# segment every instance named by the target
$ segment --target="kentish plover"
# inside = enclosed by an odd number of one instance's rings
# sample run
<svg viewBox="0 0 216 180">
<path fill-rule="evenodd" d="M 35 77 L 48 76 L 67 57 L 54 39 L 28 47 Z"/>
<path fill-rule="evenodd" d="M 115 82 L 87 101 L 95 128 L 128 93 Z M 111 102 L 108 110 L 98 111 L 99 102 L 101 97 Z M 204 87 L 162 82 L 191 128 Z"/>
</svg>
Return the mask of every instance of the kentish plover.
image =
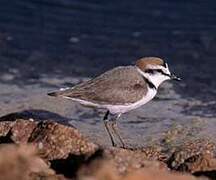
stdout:
<svg viewBox="0 0 216 180">
<path fill-rule="evenodd" d="M 170 79 L 177 80 L 181 79 L 170 73 L 167 63 L 161 59 L 156 57 L 145 57 L 137 60 L 135 66 L 122 66 L 114 68 L 104 73 L 97 77 L 90 80 L 66 89 L 62 89 L 59 91 L 48 93 L 48 95 L 66 98 L 78 102 L 83 105 L 106 109 L 107 111 L 103 119 L 107 131 L 111 140 L 113 146 L 116 146 L 116 142 L 114 140 L 115 135 L 117 136 L 123 147 L 125 146 L 123 141 L 117 129 L 117 125 L 116 121 L 119 119 L 122 114 L 139 107 L 145 104 L 151 100 L 156 95 L 159 85 L 163 82 Z M 110 120 L 108 117 L 110 113 L 113 116 Z"/>
</svg>

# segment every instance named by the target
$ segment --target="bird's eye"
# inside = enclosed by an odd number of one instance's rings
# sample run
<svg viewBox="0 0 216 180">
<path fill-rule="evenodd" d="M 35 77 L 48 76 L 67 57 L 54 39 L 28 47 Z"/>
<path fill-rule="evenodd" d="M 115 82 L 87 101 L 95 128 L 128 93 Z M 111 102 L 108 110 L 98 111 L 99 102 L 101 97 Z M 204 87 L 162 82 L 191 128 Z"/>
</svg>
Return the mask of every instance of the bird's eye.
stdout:
<svg viewBox="0 0 216 180">
<path fill-rule="evenodd" d="M 155 71 L 159 73 L 164 74 L 163 70 L 159 69 L 155 69 Z"/>
<path fill-rule="evenodd" d="M 156 72 L 152 69 L 148 69 L 146 70 L 145 71 L 145 72 L 150 74 L 154 74 Z"/>
</svg>

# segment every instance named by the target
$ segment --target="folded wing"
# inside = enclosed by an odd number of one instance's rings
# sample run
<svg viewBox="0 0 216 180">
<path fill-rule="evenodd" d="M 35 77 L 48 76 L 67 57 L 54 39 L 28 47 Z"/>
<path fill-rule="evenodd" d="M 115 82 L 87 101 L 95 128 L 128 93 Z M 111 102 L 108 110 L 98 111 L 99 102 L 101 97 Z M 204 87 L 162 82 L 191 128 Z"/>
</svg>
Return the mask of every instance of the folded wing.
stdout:
<svg viewBox="0 0 216 180">
<path fill-rule="evenodd" d="M 55 96 L 59 96 L 68 98 L 77 99 L 83 100 L 98 104 L 105 104 L 118 105 L 128 103 L 128 104 L 133 103 L 139 100 L 146 94 L 147 90 L 146 82 L 145 81 L 136 69 L 135 67 L 131 66 L 125 67 L 118 67 L 106 72 L 103 74 L 91 80 L 77 85 L 69 89 L 61 91 L 50 93 L 47 95 Z"/>
</svg>

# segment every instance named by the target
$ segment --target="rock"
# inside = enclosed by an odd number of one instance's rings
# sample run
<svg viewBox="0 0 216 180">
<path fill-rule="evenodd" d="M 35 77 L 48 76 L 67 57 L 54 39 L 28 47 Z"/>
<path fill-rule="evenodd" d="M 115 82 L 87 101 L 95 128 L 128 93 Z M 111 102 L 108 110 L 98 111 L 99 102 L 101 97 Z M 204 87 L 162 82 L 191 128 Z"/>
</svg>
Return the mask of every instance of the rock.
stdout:
<svg viewBox="0 0 216 180">
<path fill-rule="evenodd" d="M 25 174 L 22 178 L 28 174 L 29 179 L 52 179 L 77 178 L 77 173 L 81 179 L 84 177 L 96 179 L 104 179 L 108 177 L 107 179 L 122 179 L 122 177 L 130 179 L 145 179 L 152 179 L 156 178 L 165 179 L 194 179 L 194 177 L 185 175 L 174 174 L 169 172 L 169 169 L 186 173 L 191 173 L 197 176 L 206 176 L 215 179 L 216 163 L 215 154 L 216 146 L 208 140 L 198 140 L 188 143 L 183 146 L 174 148 L 173 151 L 163 153 L 161 148 L 152 147 L 140 149 L 126 149 L 116 148 L 100 149 L 99 146 L 89 141 L 75 128 L 71 126 L 68 126 L 52 121 L 45 120 L 41 121 L 36 121 L 31 117 L 26 116 L 23 120 L 20 114 L 16 117 L 15 113 L 9 115 L 7 120 L 7 115 L 0 119 L 0 144 L 13 143 L 21 145 L 24 144 L 30 144 L 39 152 L 40 158 L 36 161 L 32 160 L 32 155 L 28 156 L 28 152 L 16 150 L 19 155 L 8 157 L 8 163 L 20 163 L 16 157 L 22 154 L 26 158 L 26 162 L 32 161 L 35 165 L 28 164 L 29 168 L 25 172 L 20 169 L 19 171 Z M 113 173 L 103 170 L 99 170 L 107 164 L 108 164 L 107 170 L 112 169 Z M 7 167 L 7 165 L 2 165 L 1 167 Z M 160 174 L 157 176 L 153 175 L 156 173 Z M 63 175 L 58 176 L 55 173 Z M 0 158 L 0 166 L 1 164 L 1 156 Z M 26 167 L 24 163 L 22 167 Z M 52 173 L 47 173 L 51 170 Z M 12 174 L 17 175 L 12 172 Z"/>
<path fill-rule="evenodd" d="M 39 150 L 41 157 L 42 157 L 50 162 L 52 168 L 59 174 L 63 174 L 67 177 L 75 177 L 77 172 L 81 165 L 85 164 L 89 159 L 96 154 L 98 150 L 98 146 L 93 143 L 89 142 L 85 137 L 80 134 L 78 130 L 72 127 L 68 127 L 54 122 L 48 121 L 44 121 L 39 123 L 32 133 L 28 141 L 36 145 Z"/>
<path fill-rule="evenodd" d="M 1 122 L 0 120 L 0 137 L 3 137 L 7 135 L 10 130 L 13 123 L 7 121 L 5 122 L 6 121 Z"/>
<path fill-rule="evenodd" d="M 145 169 L 137 171 L 130 174 L 123 178 L 121 179 L 124 180 L 157 180 L 197 180 L 199 179 L 191 175 L 187 174 L 174 173 L 172 172 L 161 170 L 155 169 L 151 169 L 145 168 Z"/>
<path fill-rule="evenodd" d="M 124 175 L 125 176 L 120 175 L 113 165 L 112 162 L 106 162 L 108 161 L 102 163 L 98 163 L 97 165 L 97 169 L 96 167 L 92 172 L 91 170 L 91 174 L 79 174 L 79 180 L 103 180 L 101 179 L 110 180 L 159 180 L 157 179 L 164 180 L 197 180 L 199 179 L 191 175 L 185 174 L 175 173 L 168 171 L 164 169 L 144 168 L 137 170 L 135 170 Z M 206 179 L 204 178 L 202 178 L 202 180 Z"/>
<path fill-rule="evenodd" d="M 37 123 L 36 122 L 20 119 L 19 119 L 15 121 L 12 126 L 10 130 L 11 136 L 11 138 L 14 142 L 19 143 L 27 143 L 33 131 L 37 126 Z"/>
<path fill-rule="evenodd" d="M 168 160 L 167 163 L 169 168 L 175 170 L 181 170 L 178 168 L 182 167 L 182 163 L 183 164 L 189 160 L 195 158 L 196 160 L 198 156 L 208 155 L 208 154 L 213 157 L 214 155 L 215 157 L 216 148 L 215 144 L 208 140 L 196 140 L 196 141 L 185 143 L 186 144 L 181 147 L 177 148 L 176 149 L 175 151 Z"/>
<path fill-rule="evenodd" d="M 15 143 L 32 143 L 36 145 L 45 159 L 49 160 L 67 158 L 69 154 L 76 155 L 90 155 L 94 153 L 98 148 L 98 146 L 90 142 L 82 135 L 79 132 L 76 128 L 67 126 L 51 121 L 44 121 L 38 122 L 20 119 L 15 120 L 17 121 L 6 121 L 0 122 L 0 131 L 1 139 L 2 137 L 6 143 L 11 141 Z"/>
<path fill-rule="evenodd" d="M 33 130 L 37 125 L 37 123 L 21 119 L 17 119 L 16 121 L 6 121 L 0 122 L 0 143 L 12 143 L 10 142 L 19 143 L 27 143 L 30 136 Z"/>
<path fill-rule="evenodd" d="M 216 170 L 215 145 L 209 141 L 205 140 L 206 141 L 198 140 L 196 141 L 191 143 L 187 143 L 185 146 L 173 153 L 173 154 L 168 161 L 168 167 L 169 167 L 173 170 L 184 172 L 191 173 L 197 176 L 205 176 L 210 178 L 211 179 L 216 179 Z"/>
<path fill-rule="evenodd" d="M 198 154 L 200 155 L 195 155 L 185 160 L 178 168 L 179 171 L 183 171 L 193 173 L 204 171 L 216 171 L 216 161 L 215 157 L 213 157 L 209 154 Z"/>
<path fill-rule="evenodd" d="M 9 143 L 24 144 L 31 143 L 38 150 L 40 155 L 57 173 L 65 175 L 69 177 L 75 177 L 76 173 L 80 166 L 89 160 L 92 156 L 96 156 L 98 150 L 99 152 L 99 147 L 95 144 L 89 141 L 75 128 L 71 126 L 66 126 L 56 122 L 46 120 L 38 122 L 38 121 L 31 120 L 19 119 L 22 117 L 16 118 L 15 114 L 9 116 L 9 121 L 4 121 L 0 122 L 0 143 Z M 6 116 L 2 119 L 7 120 Z M 42 173 L 41 177 L 47 177 L 43 175 Z M 31 175 L 35 177 L 35 174 Z M 14 122 L 13 119 L 16 119 Z"/>
<path fill-rule="evenodd" d="M 38 123 L 36 127 L 31 134 L 28 140 L 27 141 L 38 145 L 37 146 L 41 152 L 47 160 L 62 159 L 63 159 L 67 158 L 69 154 L 76 155 L 89 155 L 89 156 L 95 152 L 98 148 L 98 146 L 93 143 L 89 142 L 84 136 L 80 134 L 78 130 L 73 127 L 66 126 L 55 122 L 49 121 L 44 121 L 39 123 Z"/>
<path fill-rule="evenodd" d="M 68 180 L 68 179 L 61 175 L 47 175 L 35 173 L 31 173 L 29 179 L 30 180 Z"/>
<path fill-rule="evenodd" d="M 37 156 L 36 151 L 33 147 L 34 146 L 20 145 L 22 146 L 14 145 L 1 145 L 0 148 L 0 171 L 1 177 L 4 177 L 4 180 L 19 179 L 25 180 L 34 179 L 40 175 L 42 174 L 48 178 L 45 179 L 49 179 L 51 177 L 58 177 L 53 170 L 49 168 L 47 164 L 39 157 Z M 32 178 L 32 174 L 35 174 L 34 178 Z M 65 179 L 63 176 L 60 178 Z"/>
<path fill-rule="evenodd" d="M 98 171 L 101 167 L 107 164 L 109 165 L 108 169 L 112 168 L 115 172 L 119 175 L 124 176 L 131 173 L 132 172 L 145 168 L 159 169 L 163 169 L 167 170 L 167 168 L 166 164 L 158 160 L 164 155 L 155 149 L 151 148 L 150 148 L 139 150 L 135 150 L 116 148 L 109 148 L 111 149 L 106 149 L 100 152 L 100 154 L 94 158 L 91 162 L 92 163 L 85 164 L 79 171 L 79 175 L 83 177 L 84 176 L 94 176 L 94 173 Z M 112 173 L 111 175 L 110 171 L 108 176 L 112 177 Z"/>
<path fill-rule="evenodd" d="M 144 167 L 148 167 L 159 169 L 167 169 L 167 168 L 166 164 L 158 160 L 164 156 L 161 152 L 155 149 L 150 149 L 134 150 L 125 149 L 117 148 L 112 148 L 110 149 L 105 150 L 104 155 L 105 158 L 112 161 L 115 166 L 120 174 L 125 174 Z"/>
</svg>

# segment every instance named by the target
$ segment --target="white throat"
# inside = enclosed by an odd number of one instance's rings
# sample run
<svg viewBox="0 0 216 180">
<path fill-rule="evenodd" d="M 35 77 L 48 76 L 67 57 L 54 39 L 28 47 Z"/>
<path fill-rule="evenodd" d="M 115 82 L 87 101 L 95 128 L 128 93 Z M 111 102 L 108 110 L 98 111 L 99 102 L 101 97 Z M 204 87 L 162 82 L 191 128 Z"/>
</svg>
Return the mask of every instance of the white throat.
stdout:
<svg viewBox="0 0 216 180">
<path fill-rule="evenodd" d="M 169 80 L 169 77 L 162 75 L 151 75 L 142 71 L 139 67 L 136 67 L 139 73 L 141 73 L 141 75 L 145 77 L 147 79 L 157 88 L 158 88 L 160 84 L 167 80 Z"/>
</svg>

